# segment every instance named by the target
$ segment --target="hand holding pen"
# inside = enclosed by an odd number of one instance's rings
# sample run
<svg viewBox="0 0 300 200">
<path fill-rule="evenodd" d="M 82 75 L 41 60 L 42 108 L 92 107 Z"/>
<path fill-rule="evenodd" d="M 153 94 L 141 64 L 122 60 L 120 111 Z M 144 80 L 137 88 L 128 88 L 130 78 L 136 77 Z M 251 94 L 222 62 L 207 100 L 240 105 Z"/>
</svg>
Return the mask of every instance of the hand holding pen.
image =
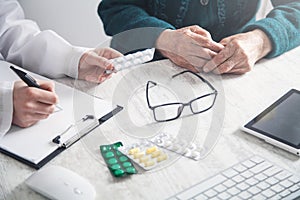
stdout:
<svg viewBox="0 0 300 200">
<path fill-rule="evenodd" d="M 11 66 L 11 69 L 24 81 L 17 81 L 14 83 L 13 94 L 13 124 L 17 125 L 21 127 L 28 127 L 36 123 L 41 120 L 46 118 L 55 111 L 57 102 L 58 102 L 58 98 L 54 91 L 54 83 L 50 81 L 39 81 L 39 84 L 30 76 L 26 73 L 22 71 Z"/>
</svg>

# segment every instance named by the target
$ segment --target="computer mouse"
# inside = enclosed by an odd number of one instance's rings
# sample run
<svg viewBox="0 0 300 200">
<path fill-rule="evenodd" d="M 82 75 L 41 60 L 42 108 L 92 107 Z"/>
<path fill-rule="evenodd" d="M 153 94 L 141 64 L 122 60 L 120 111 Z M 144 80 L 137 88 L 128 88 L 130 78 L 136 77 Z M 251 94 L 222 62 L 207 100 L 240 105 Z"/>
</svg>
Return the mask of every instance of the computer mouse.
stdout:
<svg viewBox="0 0 300 200">
<path fill-rule="evenodd" d="M 87 180 L 70 170 L 59 166 L 51 166 L 40 169 L 28 178 L 25 182 L 30 188 L 44 196 L 51 199 L 60 200 L 65 200 L 69 199 L 76 200 L 90 200 L 95 199 L 96 193 L 94 188 Z"/>
</svg>

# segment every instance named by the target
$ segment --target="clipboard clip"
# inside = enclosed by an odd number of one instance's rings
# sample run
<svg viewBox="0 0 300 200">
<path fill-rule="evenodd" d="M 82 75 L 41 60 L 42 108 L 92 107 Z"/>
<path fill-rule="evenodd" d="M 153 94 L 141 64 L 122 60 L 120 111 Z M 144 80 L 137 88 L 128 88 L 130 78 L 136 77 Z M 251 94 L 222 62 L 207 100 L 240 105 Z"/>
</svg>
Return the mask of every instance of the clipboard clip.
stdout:
<svg viewBox="0 0 300 200">
<path fill-rule="evenodd" d="M 94 115 L 86 115 L 81 119 L 75 122 L 75 124 L 71 124 L 67 129 L 60 134 L 54 138 L 53 137 L 52 142 L 58 145 L 61 147 L 67 148 L 80 139 L 87 134 L 92 130 L 99 125 L 99 121 L 96 119 Z"/>
</svg>

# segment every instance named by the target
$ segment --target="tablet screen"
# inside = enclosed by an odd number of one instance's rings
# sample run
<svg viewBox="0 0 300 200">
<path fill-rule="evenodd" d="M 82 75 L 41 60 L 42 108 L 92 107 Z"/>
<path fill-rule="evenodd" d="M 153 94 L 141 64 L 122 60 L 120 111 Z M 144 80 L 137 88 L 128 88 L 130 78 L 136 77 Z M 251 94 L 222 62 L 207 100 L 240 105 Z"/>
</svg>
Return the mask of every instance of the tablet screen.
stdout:
<svg viewBox="0 0 300 200">
<path fill-rule="evenodd" d="M 300 92 L 295 89 L 291 90 L 273 104 L 251 121 L 244 126 L 250 129 L 270 137 L 286 144 L 294 147 L 298 149 L 300 148 Z"/>
</svg>

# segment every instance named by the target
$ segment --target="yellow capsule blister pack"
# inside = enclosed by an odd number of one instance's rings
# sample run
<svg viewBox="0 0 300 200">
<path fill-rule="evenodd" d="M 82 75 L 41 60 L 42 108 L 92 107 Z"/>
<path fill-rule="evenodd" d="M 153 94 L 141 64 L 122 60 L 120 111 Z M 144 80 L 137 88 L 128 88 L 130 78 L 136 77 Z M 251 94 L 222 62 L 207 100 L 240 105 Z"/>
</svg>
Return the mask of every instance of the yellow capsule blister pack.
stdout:
<svg viewBox="0 0 300 200">
<path fill-rule="evenodd" d="M 152 143 L 147 141 L 143 141 L 145 142 L 137 143 L 127 146 L 119 147 L 119 149 L 122 153 L 126 155 L 142 168 L 146 170 L 150 170 L 158 166 L 162 163 L 168 160 L 168 154 L 161 148 L 160 148 Z"/>
</svg>

